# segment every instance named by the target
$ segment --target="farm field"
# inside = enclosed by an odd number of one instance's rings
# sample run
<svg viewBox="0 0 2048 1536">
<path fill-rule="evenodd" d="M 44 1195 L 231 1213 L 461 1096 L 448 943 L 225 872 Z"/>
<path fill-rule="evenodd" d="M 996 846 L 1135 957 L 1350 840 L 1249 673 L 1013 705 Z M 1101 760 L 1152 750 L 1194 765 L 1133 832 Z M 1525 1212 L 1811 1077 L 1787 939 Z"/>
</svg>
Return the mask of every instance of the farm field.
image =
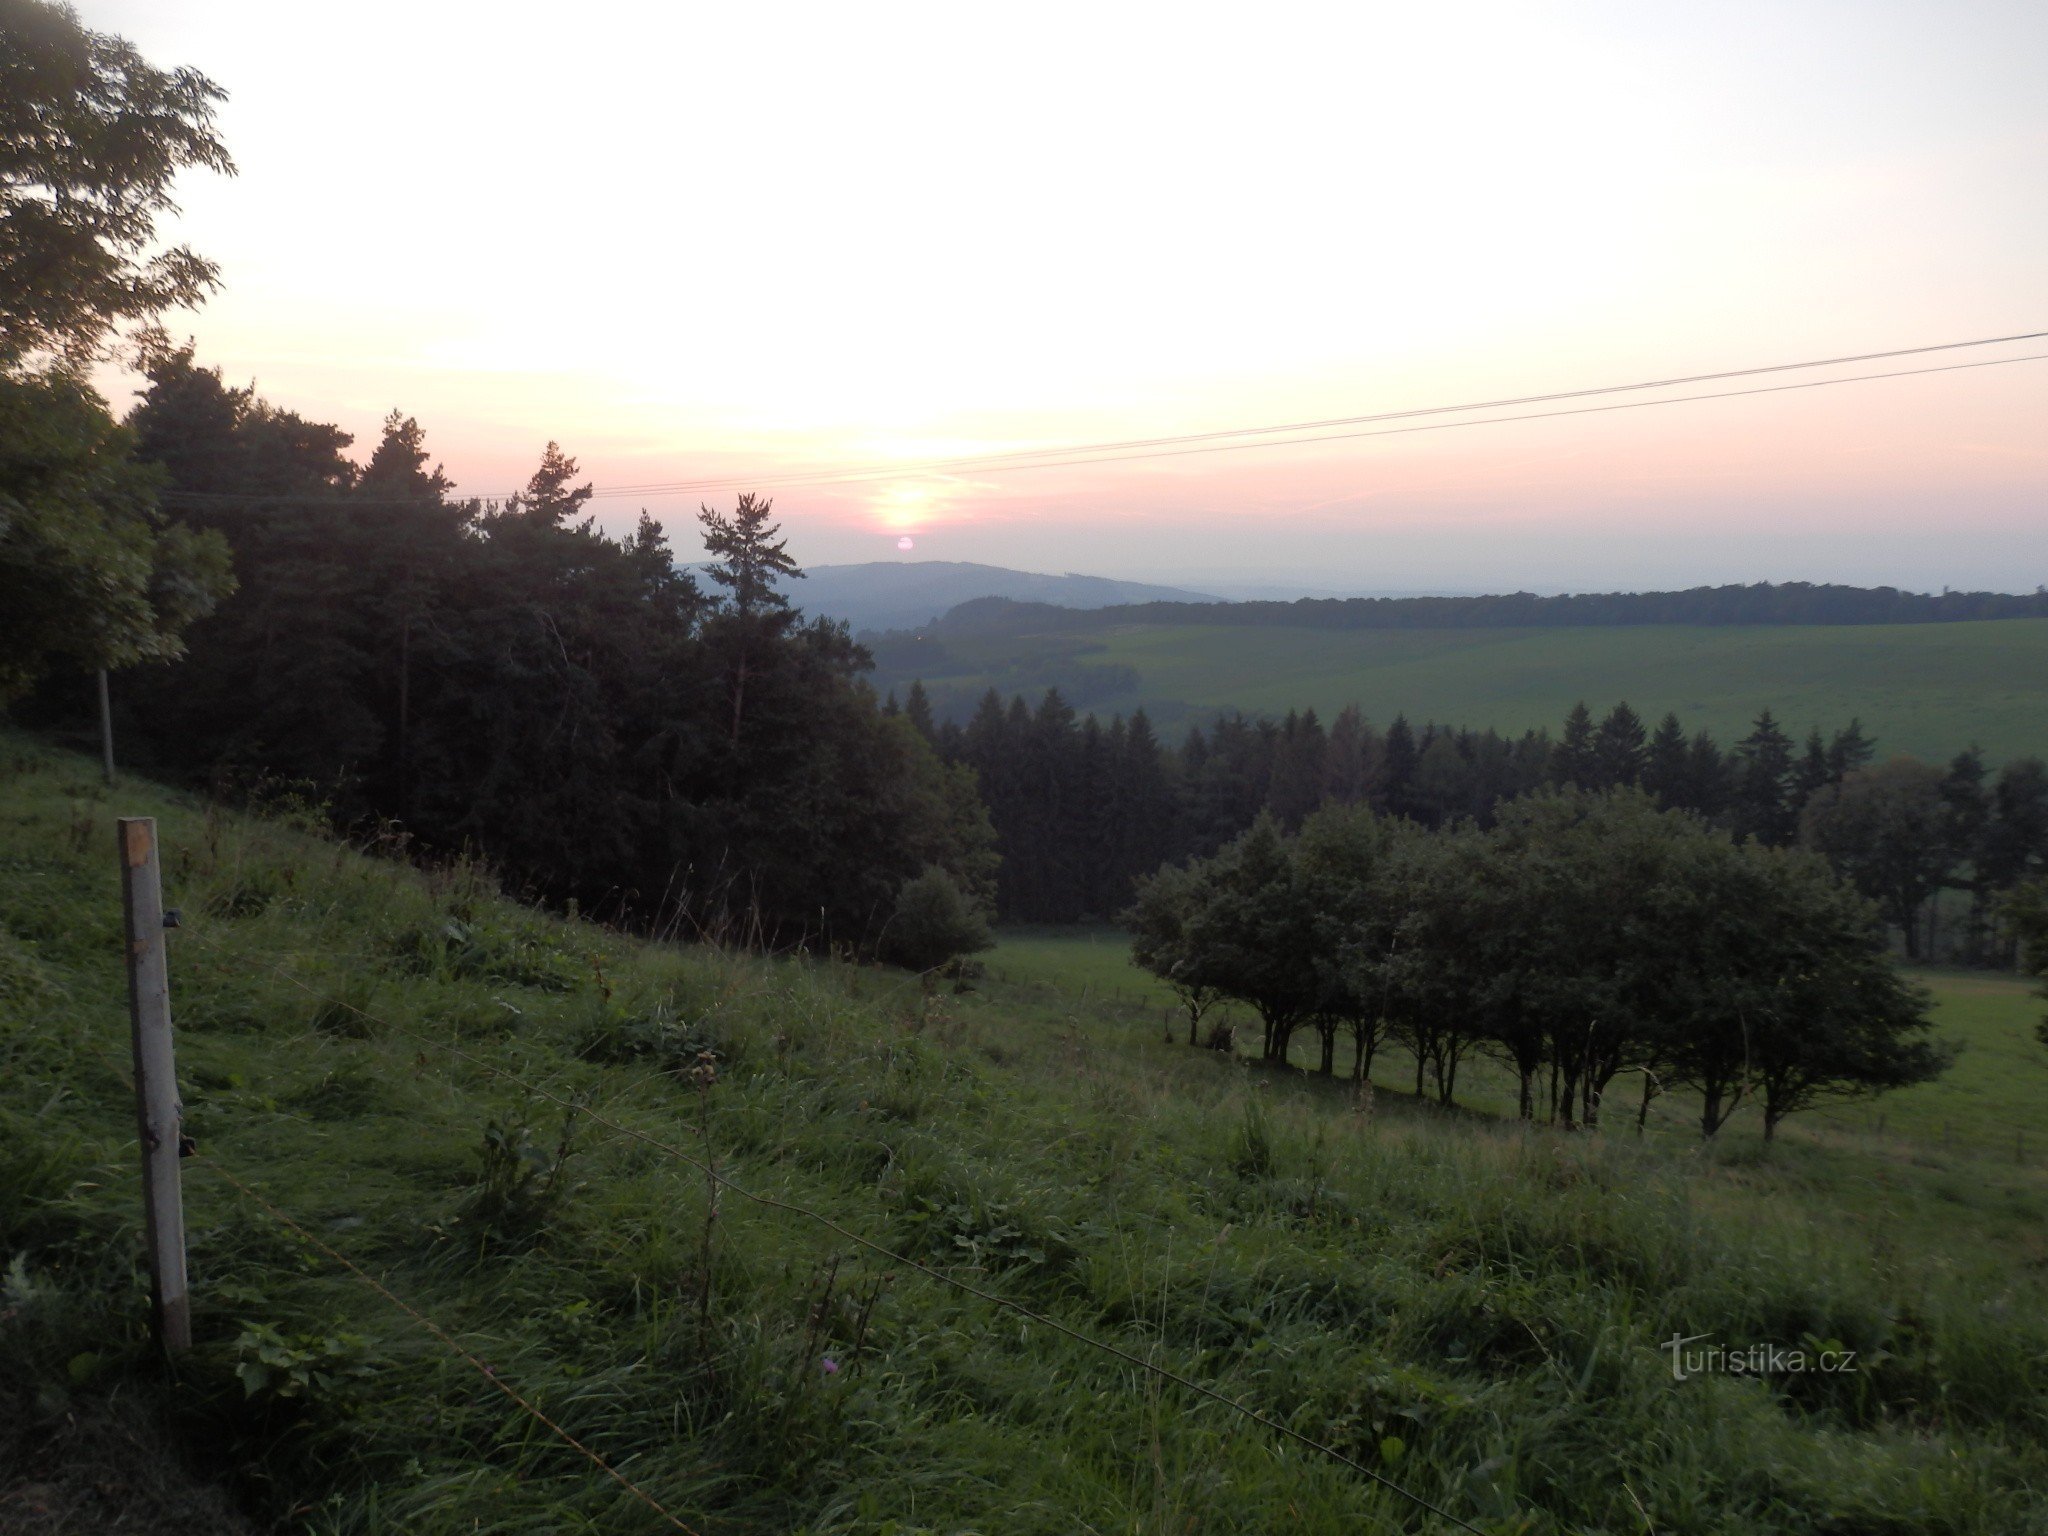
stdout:
<svg viewBox="0 0 2048 1536">
<path fill-rule="evenodd" d="M 2001 1536 L 2048 1520 L 2048 1177 L 1990 1155 L 1788 1129 L 1786 1140 L 1560 1135 L 1350 1092 L 1162 1040 L 1161 998 L 1109 934 L 1008 935 L 971 991 L 924 987 L 904 972 L 657 946 L 513 905 L 468 866 L 427 874 L 131 781 L 109 798 L 91 763 L 0 735 L 0 1523 L 52 1507 L 90 1528 L 424 1533 L 674 1529 L 504 1394 L 513 1389 L 690 1529 L 705 1532 L 1386 1532 L 1448 1529 L 1366 1474 L 1393 1481 L 1489 1535 L 1882 1531 Z M 156 814 L 165 849 L 181 1084 L 198 1155 L 185 1165 L 198 1346 L 171 1374 L 156 1365 L 144 1325 L 112 817 Z M 1661 1343 L 1675 1335 L 1860 1352 L 1855 1376 L 1674 1377 Z M 1937 980 L 1960 1031 L 1997 1039 L 2020 1005 Z M 1164 1366 L 1351 1458 L 1346 1467 L 1145 1369 Z M 369 1277 L 446 1332 L 432 1335 L 367 1283 Z M 703 1157 L 739 1188 L 707 1190 Z"/>
<path fill-rule="evenodd" d="M 1088 699 L 1085 707 L 1105 715 L 1143 707 L 1169 725 L 1225 707 L 1269 715 L 1312 706 L 1326 718 L 1351 702 L 1382 724 L 1396 715 L 1511 733 L 1557 726 L 1582 698 L 1598 713 L 1624 699 L 1651 723 L 1675 710 L 1689 730 L 1708 729 L 1725 744 L 1740 738 L 1765 706 L 1797 737 L 1816 724 L 1831 730 L 1858 716 L 1885 754 L 1902 752 L 1941 762 L 1975 741 L 1994 763 L 2027 754 L 2048 755 L 2048 694 L 2034 680 L 2048 673 L 2048 620 L 2023 620 L 1880 626 L 1659 626 L 1446 630 L 1333 630 L 1213 625 L 1104 627 L 1031 642 L 1049 648 L 1040 670 L 1056 676 L 1056 658 L 1091 667 L 1130 666 L 1139 683 Z M 948 696 L 979 691 L 991 676 L 968 671 L 941 680 Z M 1006 691 L 1042 691 L 1027 668 L 993 679 Z M 940 636 L 960 666 L 972 666 L 977 642 Z M 1008 639 L 978 642 L 992 653 L 1016 654 L 1018 643 Z M 883 679 L 888 686 L 907 687 L 908 675 Z"/>
</svg>

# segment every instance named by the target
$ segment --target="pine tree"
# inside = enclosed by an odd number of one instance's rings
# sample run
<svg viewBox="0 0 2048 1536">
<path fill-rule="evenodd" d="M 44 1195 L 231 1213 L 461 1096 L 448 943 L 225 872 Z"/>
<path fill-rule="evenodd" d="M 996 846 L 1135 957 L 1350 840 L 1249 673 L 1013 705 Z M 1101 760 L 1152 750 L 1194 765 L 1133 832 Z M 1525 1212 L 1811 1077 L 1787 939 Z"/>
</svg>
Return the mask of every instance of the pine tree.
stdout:
<svg viewBox="0 0 2048 1536">
<path fill-rule="evenodd" d="M 1794 805 L 1803 807 L 1821 789 L 1840 780 L 1819 727 L 1814 727 L 1810 733 L 1802 755 L 1793 773 L 1792 800 Z"/>
<path fill-rule="evenodd" d="M 706 551 L 718 561 L 707 572 L 713 582 L 724 588 L 733 611 L 745 618 L 761 613 L 789 610 L 789 600 L 776 588 L 777 579 L 801 579 L 803 575 L 786 551 L 786 541 L 778 538 L 780 526 L 768 522 L 773 503 L 750 493 L 741 494 L 730 518 L 704 505 L 699 514 Z"/>
<path fill-rule="evenodd" d="M 773 503 L 748 493 L 740 495 L 731 518 L 703 505 L 699 520 L 707 553 L 717 558 L 706 573 L 725 593 L 724 610 L 715 617 L 708 636 L 723 665 L 728 703 L 728 742 L 738 752 L 751 679 L 796 621 L 796 614 L 776 585 L 777 578 L 796 579 L 803 577 L 778 534 L 779 526 L 768 522 Z"/>
<path fill-rule="evenodd" d="M 1594 749 L 1594 725 L 1587 705 L 1581 700 L 1568 714 L 1554 755 L 1551 778 L 1554 784 L 1592 787 L 1597 770 Z"/>
<path fill-rule="evenodd" d="M 1600 725 L 1592 747 L 1594 787 L 1605 788 L 1636 785 L 1641 781 L 1646 755 L 1645 729 L 1640 718 L 1625 701 L 1614 707 Z"/>
<path fill-rule="evenodd" d="M 1864 734 L 1858 719 L 1852 718 L 1848 726 L 1836 732 L 1829 746 L 1829 761 L 1832 779 L 1838 782 L 1849 773 L 1870 763 L 1875 755 L 1875 743 Z"/>
<path fill-rule="evenodd" d="M 930 742 L 937 738 L 928 695 L 920 679 L 912 682 L 904 703 L 904 713 L 912 725 Z"/>
<path fill-rule="evenodd" d="M 1689 755 L 1686 735 L 1675 712 L 1667 712 L 1647 746 L 1641 783 L 1643 788 L 1655 797 L 1662 808 L 1693 808 L 1688 771 Z"/>
<path fill-rule="evenodd" d="M 1381 808 L 1398 815 L 1408 814 L 1410 809 L 1410 788 L 1420 756 L 1412 730 L 1403 714 L 1398 714 L 1387 730 L 1376 799 Z"/>
<path fill-rule="evenodd" d="M 1687 758 L 1685 807 L 1707 818 L 1721 820 L 1727 813 L 1733 793 L 1733 776 L 1730 763 L 1708 732 L 1702 730 L 1694 735 L 1688 747 Z"/>
<path fill-rule="evenodd" d="M 1327 800 L 1346 805 L 1356 804 L 1365 800 L 1368 794 L 1370 769 L 1371 732 L 1356 704 L 1349 704 L 1340 711 L 1330 729 L 1325 759 L 1323 796 Z"/>
<path fill-rule="evenodd" d="M 1794 769 L 1793 746 L 1767 708 L 1757 717 L 1751 734 L 1737 745 L 1734 808 L 1737 834 L 1754 837 L 1770 846 L 1785 846 L 1792 842 L 1796 831 L 1797 809 L 1791 798 Z"/>
</svg>

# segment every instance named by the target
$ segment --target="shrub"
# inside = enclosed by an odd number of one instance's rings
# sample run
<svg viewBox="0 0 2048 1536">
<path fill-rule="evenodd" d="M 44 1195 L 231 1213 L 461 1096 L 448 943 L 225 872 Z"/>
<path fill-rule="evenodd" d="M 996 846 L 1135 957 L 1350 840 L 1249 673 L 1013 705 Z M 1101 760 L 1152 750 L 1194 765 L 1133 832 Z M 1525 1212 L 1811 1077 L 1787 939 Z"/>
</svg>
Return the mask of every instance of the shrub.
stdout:
<svg viewBox="0 0 2048 1536">
<path fill-rule="evenodd" d="M 929 867 L 903 886 L 878 948 L 882 959 L 918 972 L 932 970 L 954 958 L 992 948 L 995 940 L 982 914 L 949 874 L 936 867 Z"/>
</svg>

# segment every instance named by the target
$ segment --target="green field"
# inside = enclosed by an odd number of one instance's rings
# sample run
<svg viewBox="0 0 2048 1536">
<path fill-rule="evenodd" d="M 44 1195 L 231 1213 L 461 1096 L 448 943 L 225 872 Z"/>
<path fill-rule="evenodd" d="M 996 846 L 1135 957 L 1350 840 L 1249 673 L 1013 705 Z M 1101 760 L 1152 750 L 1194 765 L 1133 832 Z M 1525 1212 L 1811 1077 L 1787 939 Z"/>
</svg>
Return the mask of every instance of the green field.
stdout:
<svg viewBox="0 0 2048 1536">
<path fill-rule="evenodd" d="M 883 969 L 661 946 L 517 907 L 469 865 L 427 873 L 131 781 L 109 796 L 91 763 L 0 735 L 0 1529 L 360 1533 L 648 1533 L 676 1528 L 504 1394 L 510 1389 L 703 1536 L 1447 1531 L 1370 1477 L 1232 1412 L 1233 1403 L 1328 1445 L 1493 1536 L 1604 1533 L 1993 1536 L 2048 1527 L 2048 1173 L 1979 1148 L 1940 1148 L 1933 1101 L 1878 1137 L 1806 1125 L 1782 1140 L 1567 1135 L 1424 1107 L 1164 1041 L 1163 999 L 1110 934 L 1015 934 L 963 990 Z M 181 1088 L 199 1155 L 185 1165 L 198 1347 L 166 1371 L 146 1337 L 112 817 L 156 814 L 165 846 Z M 1673 1377 L 1663 1341 L 1856 1350 L 1855 1374 Z M 2029 1004 L 1938 977 L 1953 1029 L 2005 1047 Z M 1991 1116 L 2038 1112 L 2017 1046 L 1971 1081 Z M 769 1205 L 706 1185 L 702 1160 Z M 1220 1404 L 1147 1369 L 1156 1365 L 1214 1389 Z"/>
<path fill-rule="evenodd" d="M 1953 1068 L 1933 1082 L 1887 1094 L 1878 1100 L 1835 1104 L 1787 1121 L 1782 1135 L 1837 1144 L 1862 1137 L 1873 1152 L 1903 1146 L 1917 1152 L 1968 1154 L 2023 1167 L 2048 1168 L 2048 1051 L 2034 1031 L 2048 1009 L 2031 982 L 2009 976 L 1970 971 L 1926 970 L 1911 973 L 1931 994 L 1934 1034 L 1960 1048 Z M 1115 929 L 1007 930 L 987 961 L 991 974 L 1008 983 L 1034 987 L 1080 1012 L 1096 1006 L 1149 1012 L 1164 1032 L 1174 996 L 1163 984 L 1130 962 L 1127 938 Z M 1510 1073 L 1482 1059 L 1471 1059 L 1459 1070 L 1459 1104 L 1496 1116 L 1513 1113 L 1517 1084 Z M 1649 1123 L 1666 1134 L 1689 1138 L 1697 1132 L 1692 1096 L 1679 1090 L 1654 1098 Z M 1377 1090 L 1413 1096 L 1413 1059 L 1390 1047 L 1373 1064 Z M 1313 1031 L 1302 1031 L 1293 1042 L 1293 1064 L 1313 1069 L 1318 1054 Z M 1639 1091 L 1633 1078 L 1617 1088 L 1622 1129 L 1632 1127 Z M 1224 1009 L 1216 1017 L 1236 1020 L 1246 1050 L 1256 1050 L 1256 1021 L 1242 1009 Z M 1755 1111 L 1738 1110 L 1723 1134 L 1732 1139 L 1756 1134 Z M 1340 1043 L 1339 1069 L 1349 1062 L 1348 1045 Z"/>
<path fill-rule="evenodd" d="M 1396 715 L 1513 733 L 1540 726 L 1553 732 L 1576 701 L 1600 710 L 1624 699 L 1653 724 L 1667 709 L 1728 744 L 1744 735 L 1765 706 L 1795 735 L 1815 725 L 1833 729 L 1858 716 L 1885 754 L 1901 752 L 1941 762 L 1974 741 L 1995 762 L 2048 750 L 2048 619 L 1962 623 L 1880 626 L 1659 626 L 1446 630 L 1342 630 L 1219 625 L 1111 627 L 1033 641 L 942 639 L 957 664 L 969 669 L 1045 646 L 1047 676 L 1055 660 L 1135 667 L 1140 684 L 1087 702 L 1098 714 L 1144 707 L 1166 724 L 1220 707 L 1273 714 L 1310 706 L 1326 717 L 1351 702 L 1380 724 Z M 942 678 L 946 690 L 979 688 L 993 679 L 1006 691 L 1034 692 L 1028 667 L 1004 673 L 970 670 Z"/>
</svg>

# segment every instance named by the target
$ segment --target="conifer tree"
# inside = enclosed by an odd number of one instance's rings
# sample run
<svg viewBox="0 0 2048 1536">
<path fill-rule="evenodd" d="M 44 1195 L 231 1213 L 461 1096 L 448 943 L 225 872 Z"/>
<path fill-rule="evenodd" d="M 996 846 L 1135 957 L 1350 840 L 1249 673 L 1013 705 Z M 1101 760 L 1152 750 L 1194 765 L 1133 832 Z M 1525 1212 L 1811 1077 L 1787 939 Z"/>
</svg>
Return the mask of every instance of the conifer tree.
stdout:
<svg viewBox="0 0 2048 1536">
<path fill-rule="evenodd" d="M 1640 782 L 1644 769 L 1646 753 L 1645 729 L 1639 716 L 1625 701 L 1616 704 L 1600 725 L 1592 747 L 1594 788 L 1634 787 Z"/>
<path fill-rule="evenodd" d="M 1597 770 L 1594 749 L 1594 726 L 1590 712 L 1584 701 L 1579 701 L 1568 714 L 1555 750 L 1551 779 L 1554 784 L 1592 787 Z"/>
<path fill-rule="evenodd" d="M 1667 712 L 1647 745 L 1641 786 L 1654 797 L 1662 808 L 1696 808 L 1690 795 L 1688 742 L 1676 712 Z"/>
<path fill-rule="evenodd" d="M 1794 839 L 1798 807 L 1791 800 L 1794 765 L 1792 744 L 1767 708 L 1756 719 L 1752 732 L 1737 745 L 1732 805 L 1737 833 L 1755 838 L 1770 846 L 1785 846 Z"/>
</svg>

